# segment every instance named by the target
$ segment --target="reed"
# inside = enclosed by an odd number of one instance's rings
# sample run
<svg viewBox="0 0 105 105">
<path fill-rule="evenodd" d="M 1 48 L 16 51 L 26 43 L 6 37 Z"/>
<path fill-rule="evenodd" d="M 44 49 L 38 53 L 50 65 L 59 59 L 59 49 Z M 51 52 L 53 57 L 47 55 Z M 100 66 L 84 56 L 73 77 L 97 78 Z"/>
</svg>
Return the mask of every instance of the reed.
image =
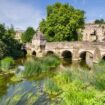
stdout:
<svg viewBox="0 0 105 105">
<path fill-rule="evenodd" d="M 50 55 L 52 56 L 43 57 L 45 58 L 35 59 L 31 61 L 26 63 L 25 66 L 25 72 L 24 70 L 23 74 L 25 77 L 30 77 L 36 75 L 38 75 L 42 73 L 50 71 L 52 68 L 56 68 L 60 63 L 59 57 L 58 59 L 57 57 Z"/>
</svg>

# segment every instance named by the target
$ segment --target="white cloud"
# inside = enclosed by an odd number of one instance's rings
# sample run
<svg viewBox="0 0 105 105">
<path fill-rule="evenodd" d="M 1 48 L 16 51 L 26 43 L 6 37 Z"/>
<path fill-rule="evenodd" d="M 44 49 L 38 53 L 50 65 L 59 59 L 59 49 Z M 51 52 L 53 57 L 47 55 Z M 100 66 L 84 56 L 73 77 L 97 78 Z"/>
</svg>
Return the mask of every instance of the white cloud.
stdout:
<svg viewBox="0 0 105 105">
<path fill-rule="evenodd" d="M 36 8 L 33 8 L 31 5 L 24 3 L 19 2 L 19 0 L 10 0 L 12 1 L 8 0 L 1 0 L 0 3 L 0 23 L 3 22 L 7 24 L 8 25 L 12 24 L 16 27 L 18 27 L 24 29 L 29 26 L 32 26 L 36 28 L 38 27 L 39 22 L 42 18 L 43 17 L 40 9 Z"/>
</svg>

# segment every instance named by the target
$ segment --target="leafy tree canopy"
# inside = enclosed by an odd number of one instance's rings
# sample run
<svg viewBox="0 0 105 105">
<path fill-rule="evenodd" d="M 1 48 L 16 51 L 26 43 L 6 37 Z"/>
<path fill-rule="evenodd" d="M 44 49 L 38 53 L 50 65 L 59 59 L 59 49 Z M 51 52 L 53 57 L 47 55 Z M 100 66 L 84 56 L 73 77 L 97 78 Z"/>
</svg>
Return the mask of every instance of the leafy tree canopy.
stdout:
<svg viewBox="0 0 105 105">
<path fill-rule="evenodd" d="M 15 38 L 16 33 L 12 24 L 11 26 L 8 30 L 7 28 L 7 34 L 11 36 L 13 38 Z"/>
<path fill-rule="evenodd" d="M 103 19 L 97 19 L 93 22 L 96 24 L 105 24 L 105 20 Z"/>
<path fill-rule="evenodd" d="M 7 47 L 5 43 L 0 40 L 0 59 L 4 57 L 6 54 L 7 50 L 6 49 Z"/>
<path fill-rule="evenodd" d="M 7 29 L 4 24 L 0 24 L 0 59 L 1 59 L 6 56 L 10 56 L 14 58 L 17 58 L 24 55 L 22 54 L 21 49 L 21 44 L 16 40 L 14 38 L 15 34 L 14 36 L 15 32 L 13 27 L 12 29 L 10 28 Z"/>
<path fill-rule="evenodd" d="M 28 27 L 24 33 L 23 32 L 22 38 L 22 42 L 27 43 L 25 42 L 30 42 L 32 39 L 35 33 L 35 31 L 32 27 Z"/>
<path fill-rule="evenodd" d="M 48 41 L 65 41 L 63 40 L 69 41 L 78 40 L 78 32 L 77 34 L 78 29 L 84 27 L 84 11 L 77 9 L 76 9 L 72 6 L 68 4 L 62 4 L 58 2 L 52 5 L 49 5 L 47 8 L 47 18 L 45 20 L 43 19 L 40 24 L 40 30 L 44 33 L 47 40 Z"/>
</svg>

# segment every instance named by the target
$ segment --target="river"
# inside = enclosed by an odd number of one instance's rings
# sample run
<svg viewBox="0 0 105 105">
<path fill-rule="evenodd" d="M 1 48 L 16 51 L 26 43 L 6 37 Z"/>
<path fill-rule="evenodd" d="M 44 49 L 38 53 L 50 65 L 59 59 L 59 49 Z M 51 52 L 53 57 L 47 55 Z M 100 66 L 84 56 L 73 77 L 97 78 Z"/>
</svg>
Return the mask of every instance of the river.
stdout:
<svg viewBox="0 0 105 105">
<path fill-rule="evenodd" d="M 86 70 L 90 70 L 91 68 L 87 66 L 84 62 L 77 62 L 71 63 L 71 61 L 69 60 L 62 60 L 62 62 L 59 67 L 55 68 L 57 69 L 53 71 L 55 72 L 51 72 L 47 75 L 43 76 L 43 78 L 37 79 L 37 77 L 33 77 L 30 79 L 26 79 L 26 78 L 18 82 L 15 82 L 11 81 L 11 77 L 3 75 L 0 74 L 0 105 L 48 105 L 53 101 L 55 102 L 55 105 L 57 104 L 57 100 L 55 98 L 55 100 L 51 100 L 48 96 L 44 91 L 43 88 L 46 81 L 47 80 L 50 78 L 54 77 L 53 76 L 56 72 L 57 71 L 70 68 L 85 68 Z M 24 69 L 24 63 L 29 60 L 33 58 L 22 58 L 24 59 L 20 59 L 16 60 L 16 65 L 15 69 L 20 68 L 20 69 Z"/>
</svg>

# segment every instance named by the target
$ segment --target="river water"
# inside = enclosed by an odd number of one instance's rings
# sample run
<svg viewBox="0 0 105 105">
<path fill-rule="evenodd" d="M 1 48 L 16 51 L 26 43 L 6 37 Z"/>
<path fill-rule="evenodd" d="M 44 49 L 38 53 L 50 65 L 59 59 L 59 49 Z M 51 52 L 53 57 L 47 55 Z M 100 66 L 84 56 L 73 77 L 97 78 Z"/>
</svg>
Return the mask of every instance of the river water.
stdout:
<svg viewBox="0 0 105 105">
<path fill-rule="evenodd" d="M 45 94 L 43 88 L 45 83 L 47 79 L 52 78 L 54 74 L 56 71 L 55 69 L 55 71 L 44 77 L 40 79 L 36 79 L 36 76 L 35 78 L 27 79 L 22 80 L 18 82 L 15 82 L 11 81 L 11 80 L 10 76 L 6 75 L 4 75 L 0 74 L 0 105 L 50 105 L 51 102 L 52 104 L 52 99 L 51 101 L 50 99 L 46 93 Z M 62 60 L 62 62 L 58 68 L 57 69 L 57 70 L 61 70 L 71 68 L 86 68 L 84 69 L 88 70 L 92 69 L 83 62 L 77 62 L 71 63 L 71 61 L 67 60 Z M 24 64 L 25 62 L 30 60 L 30 58 L 25 58 L 21 59 L 18 59 L 16 62 L 16 67 L 15 69 L 19 68 L 23 69 L 24 68 Z M 57 105 L 57 100 L 53 100 L 56 103 L 53 105 Z"/>
</svg>

